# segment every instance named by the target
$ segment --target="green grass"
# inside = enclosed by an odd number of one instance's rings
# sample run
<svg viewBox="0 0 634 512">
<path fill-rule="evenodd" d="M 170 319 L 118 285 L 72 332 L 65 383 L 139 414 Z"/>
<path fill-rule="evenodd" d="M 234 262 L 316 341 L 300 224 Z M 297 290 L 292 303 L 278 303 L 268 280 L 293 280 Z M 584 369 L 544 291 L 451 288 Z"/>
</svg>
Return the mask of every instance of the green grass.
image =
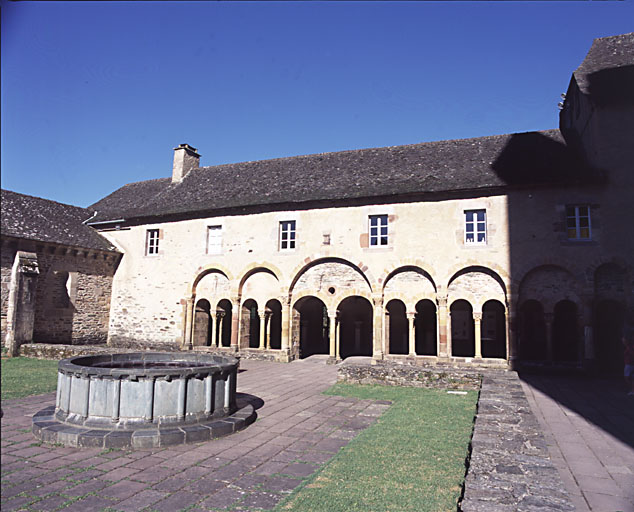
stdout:
<svg viewBox="0 0 634 512">
<path fill-rule="evenodd" d="M 41 360 L 22 357 L 16 357 L 14 358 L 2 358 L 1 365 L 1 396 L 2 400 L 17 398 L 56 391 L 58 360 Z"/>
<path fill-rule="evenodd" d="M 470 390 L 467 395 L 448 394 L 446 390 L 336 384 L 326 393 L 367 399 L 390 400 L 394 403 L 379 419 L 377 423 L 361 433 L 320 472 L 278 506 L 277 510 L 308 511 L 313 512 L 356 511 L 371 512 L 388 511 L 395 512 L 418 511 L 455 511 L 461 491 L 478 394 Z"/>
</svg>

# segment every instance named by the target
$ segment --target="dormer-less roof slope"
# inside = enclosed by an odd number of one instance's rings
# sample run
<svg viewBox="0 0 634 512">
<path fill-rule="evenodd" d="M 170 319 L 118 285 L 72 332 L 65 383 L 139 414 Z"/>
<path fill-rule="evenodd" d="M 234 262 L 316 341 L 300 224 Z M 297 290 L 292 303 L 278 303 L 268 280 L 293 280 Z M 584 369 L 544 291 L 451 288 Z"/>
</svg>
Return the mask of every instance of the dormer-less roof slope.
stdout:
<svg viewBox="0 0 634 512">
<path fill-rule="evenodd" d="M 634 32 L 631 33 L 595 39 L 585 59 L 573 74 L 575 80 L 580 90 L 584 94 L 592 96 L 595 102 L 602 103 L 627 100 L 634 101 Z"/>
<path fill-rule="evenodd" d="M 92 210 L 14 192 L 2 189 L 1 194 L 1 235 L 37 241 L 55 243 L 67 246 L 104 251 L 116 251 L 115 247 L 92 228 L 82 223 L 93 215 Z"/>
<path fill-rule="evenodd" d="M 599 174 L 583 165 L 566 146 L 558 130 L 515 134 L 319 154 L 197 168 L 189 172 L 181 183 L 172 184 L 169 178 L 128 184 L 90 207 L 99 213 L 90 223 L 175 216 L 211 215 L 230 210 L 244 210 L 254 207 L 294 208 L 306 204 L 337 205 L 381 198 L 416 197 L 451 192 L 481 191 L 524 185 L 586 182 L 598 179 Z"/>
</svg>

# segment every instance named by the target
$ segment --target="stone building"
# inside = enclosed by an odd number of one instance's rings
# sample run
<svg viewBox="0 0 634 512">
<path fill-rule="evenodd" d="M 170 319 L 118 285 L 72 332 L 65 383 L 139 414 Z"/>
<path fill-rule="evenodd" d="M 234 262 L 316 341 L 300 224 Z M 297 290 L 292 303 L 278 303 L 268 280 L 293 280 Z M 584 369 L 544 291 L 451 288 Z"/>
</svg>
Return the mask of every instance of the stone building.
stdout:
<svg viewBox="0 0 634 512">
<path fill-rule="evenodd" d="M 84 223 L 92 214 L 91 210 L 3 190 L 1 196 L 1 332 L 3 342 L 10 352 L 17 354 L 20 345 L 34 340 L 49 343 L 82 344 L 106 343 L 107 337 L 112 280 L 121 255 L 106 239 Z"/>
<path fill-rule="evenodd" d="M 356 355 L 415 362 L 505 366 L 519 361 L 593 366 L 609 373 L 621 364 L 619 332 L 634 307 L 633 279 L 634 91 L 634 34 L 596 39 L 582 65 L 574 73 L 560 114 L 560 129 L 201 167 L 198 151 L 185 143 L 175 148 L 172 177 L 128 184 L 91 206 L 94 216 L 86 221 L 124 255 L 113 278 L 107 343 L 119 346 L 240 352 L 242 356 L 286 360 L 324 353 L 335 359 Z"/>
</svg>

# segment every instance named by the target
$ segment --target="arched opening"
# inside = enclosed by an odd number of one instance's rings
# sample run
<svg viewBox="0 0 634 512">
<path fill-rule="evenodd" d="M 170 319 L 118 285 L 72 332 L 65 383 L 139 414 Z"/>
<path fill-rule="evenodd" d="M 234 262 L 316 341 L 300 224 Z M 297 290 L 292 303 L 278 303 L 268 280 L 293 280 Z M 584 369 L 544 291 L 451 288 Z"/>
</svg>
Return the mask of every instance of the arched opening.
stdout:
<svg viewBox="0 0 634 512">
<path fill-rule="evenodd" d="M 329 320 L 325 304 L 318 298 L 311 296 L 300 298 L 295 304 L 293 310 L 293 323 L 294 339 L 299 338 L 299 358 L 305 358 L 315 354 L 329 354 Z"/>
<path fill-rule="evenodd" d="M 195 311 L 193 342 L 193 346 L 211 346 L 212 324 L 210 310 L 210 304 L 208 300 L 204 299 L 201 299 L 196 302 Z"/>
<path fill-rule="evenodd" d="M 595 307 L 594 316 L 594 348 L 598 371 L 605 376 L 621 377 L 624 365 L 623 348 L 621 338 L 625 320 L 625 307 L 622 302 L 610 299 L 606 299 L 598 302 Z"/>
<path fill-rule="evenodd" d="M 232 315 L 232 305 L 230 301 L 225 298 L 218 303 L 216 312 L 217 314 L 217 329 L 216 338 L 218 341 L 218 345 L 222 347 L 229 347 L 231 343 Z"/>
<path fill-rule="evenodd" d="M 506 359 L 506 327 L 505 308 L 503 304 L 496 300 L 490 300 L 483 304 L 481 326 L 481 347 L 482 357 L 487 358 L 501 358 Z"/>
<path fill-rule="evenodd" d="M 467 301 L 462 299 L 453 302 L 450 309 L 451 319 L 451 333 L 452 355 L 458 357 L 475 357 L 475 327 L 473 318 L 472 305 Z"/>
<path fill-rule="evenodd" d="M 431 300 L 426 299 L 419 301 L 416 305 L 415 328 L 415 350 L 417 355 L 424 355 L 437 356 L 437 329 L 436 306 Z"/>
<path fill-rule="evenodd" d="M 243 303 L 242 308 L 240 332 L 240 348 L 259 348 L 259 341 L 260 321 L 258 313 L 258 307 L 256 301 L 252 299 L 249 299 Z"/>
<path fill-rule="evenodd" d="M 548 358 L 547 335 L 543 307 L 539 301 L 531 299 L 524 302 L 520 308 L 519 327 L 519 350 L 521 359 L 527 361 L 546 361 Z"/>
<path fill-rule="evenodd" d="M 562 300 L 555 305 L 552 329 L 553 360 L 557 362 L 561 362 L 578 361 L 579 335 L 577 321 L 577 307 L 575 303 L 569 300 Z"/>
<path fill-rule="evenodd" d="M 339 305 L 340 321 L 340 355 L 341 359 L 352 356 L 372 356 L 372 350 L 373 308 L 368 300 L 359 296 L 351 296 L 343 300 Z"/>
<path fill-rule="evenodd" d="M 266 309 L 268 314 L 267 323 L 268 346 L 272 349 L 281 349 L 281 339 L 282 321 L 281 317 L 282 309 L 281 303 L 276 299 L 271 299 L 266 304 Z"/>
<path fill-rule="evenodd" d="M 388 354 L 408 354 L 409 347 L 408 338 L 409 331 L 408 326 L 408 320 L 406 314 L 406 305 L 400 300 L 394 299 L 389 301 L 386 307 L 388 315 L 388 327 L 387 331 L 388 337 Z"/>
</svg>

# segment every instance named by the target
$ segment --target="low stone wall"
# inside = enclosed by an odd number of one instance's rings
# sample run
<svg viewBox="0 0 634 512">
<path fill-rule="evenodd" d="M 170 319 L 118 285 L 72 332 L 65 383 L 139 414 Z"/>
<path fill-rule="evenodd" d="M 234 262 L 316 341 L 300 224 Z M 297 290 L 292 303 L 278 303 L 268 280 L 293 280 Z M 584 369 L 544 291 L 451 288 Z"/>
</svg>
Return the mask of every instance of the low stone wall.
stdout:
<svg viewBox="0 0 634 512">
<path fill-rule="evenodd" d="M 55 344 L 33 343 L 31 344 L 23 344 L 20 348 L 20 355 L 27 357 L 39 359 L 48 359 L 59 360 L 71 357 L 96 354 L 103 354 L 129 352 L 137 352 L 140 350 L 126 349 L 119 347 L 111 347 L 104 344 L 100 345 L 73 345 Z"/>
<path fill-rule="evenodd" d="M 339 365 L 338 374 L 338 381 L 359 384 L 378 384 L 426 388 L 447 389 L 462 389 L 477 390 L 480 386 L 480 372 L 474 370 L 458 369 L 445 369 L 432 367 L 428 368 L 417 365 L 401 364 L 384 361 L 374 365 L 359 363 L 349 363 L 345 362 Z"/>
<path fill-rule="evenodd" d="M 471 447 L 471 455 L 464 487 L 464 494 L 460 506 L 461 512 L 513 512 L 521 510 L 558 511 L 574 511 L 574 507 L 557 470 L 552 463 L 542 431 L 537 419 L 533 413 L 522 389 L 516 372 L 485 372 L 483 378 Z"/>
</svg>

